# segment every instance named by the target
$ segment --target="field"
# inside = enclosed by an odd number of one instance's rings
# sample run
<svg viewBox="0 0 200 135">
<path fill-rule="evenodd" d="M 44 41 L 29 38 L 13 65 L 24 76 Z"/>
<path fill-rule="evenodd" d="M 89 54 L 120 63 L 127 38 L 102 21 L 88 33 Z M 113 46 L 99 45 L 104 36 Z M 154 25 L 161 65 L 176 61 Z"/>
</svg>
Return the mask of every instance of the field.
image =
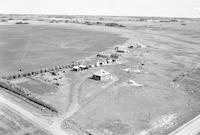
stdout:
<svg viewBox="0 0 200 135">
<path fill-rule="evenodd" d="M 100 51 L 102 51 L 106 48 L 112 46 L 116 44 L 120 44 L 126 40 L 125 38 L 122 38 L 115 34 L 111 34 L 103 32 L 98 32 L 89 30 L 85 30 L 76 28 L 70 26 L 66 26 L 62 27 L 61 26 L 37 25 L 0 25 L 0 41 L 1 39 L 0 46 L 0 75 L 6 75 L 10 73 L 14 73 L 18 71 L 18 70 L 22 68 L 26 71 L 30 71 L 36 69 L 47 67 L 50 67 L 61 64 L 67 64 L 75 60 L 88 56 L 93 55 Z"/>
<path fill-rule="evenodd" d="M 200 20 L 184 19 L 177 19 L 177 21 L 163 21 L 162 18 L 151 18 L 147 21 L 137 21 L 127 17 L 121 19 L 113 17 L 109 18 L 105 17 L 101 24 L 94 23 L 95 18 L 89 17 L 86 19 L 93 20 L 89 23 L 73 22 L 66 23 L 62 19 L 54 24 L 53 25 L 50 16 L 47 21 L 40 23 L 29 21 L 30 24 L 22 24 L 0 25 L 1 30 L 0 37 L 0 75 L 4 75 L 14 73 L 20 68 L 29 71 L 45 67 L 50 67 L 58 65 L 67 64 L 73 61 L 80 59 L 79 64 L 84 65 L 90 65 L 92 68 L 77 72 L 67 68 L 12 80 L 10 82 L 21 86 L 27 89 L 41 100 L 52 105 L 58 110 L 58 114 L 54 115 L 33 104 L 25 103 L 20 97 L 16 97 L 10 93 L 5 91 L 0 91 L 0 93 L 19 106 L 33 113 L 39 120 L 47 125 L 47 130 L 53 127 L 52 134 L 58 131 L 59 135 L 64 132 L 79 132 L 95 132 L 104 135 L 166 135 L 198 115 L 200 110 L 200 66 L 199 43 L 200 45 L 199 29 L 195 29 L 200 25 Z M 107 81 L 98 81 L 92 78 L 93 73 L 101 69 L 111 72 L 112 78 Z M 119 54 L 119 58 L 109 63 L 103 63 L 108 60 L 95 56 L 99 52 L 106 54 Z M 115 51 L 117 47 L 127 50 L 125 53 Z M 120 24 L 112 26 L 105 24 L 112 22 Z M 74 120 L 71 124 L 64 121 L 66 120 Z M 98 65 L 99 61 L 104 64 Z"/>
</svg>

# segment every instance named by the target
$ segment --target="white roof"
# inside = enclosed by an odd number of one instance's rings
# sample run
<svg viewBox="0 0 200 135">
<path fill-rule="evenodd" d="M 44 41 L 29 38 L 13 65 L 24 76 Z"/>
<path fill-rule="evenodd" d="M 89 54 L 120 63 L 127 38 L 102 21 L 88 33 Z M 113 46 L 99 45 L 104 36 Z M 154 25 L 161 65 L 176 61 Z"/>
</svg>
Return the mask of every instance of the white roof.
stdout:
<svg viewBox="0 0 200 135">
<path fill-rule="evenodd" d="M 79 69 L 79 66 L 74 66 L 73 69 Z"/>
<path fill-rule="evenodd" d="M 87 66 L 83 65 L 79 65 L 80 68 L 85 68 Z"/>
<path fill-rule="evenodd" d="M 101 69 L 96 72 L 92 74 L 96 76 L 103 76 L 112 74 L 108 72 L 103 69 Z"/>
</svg>

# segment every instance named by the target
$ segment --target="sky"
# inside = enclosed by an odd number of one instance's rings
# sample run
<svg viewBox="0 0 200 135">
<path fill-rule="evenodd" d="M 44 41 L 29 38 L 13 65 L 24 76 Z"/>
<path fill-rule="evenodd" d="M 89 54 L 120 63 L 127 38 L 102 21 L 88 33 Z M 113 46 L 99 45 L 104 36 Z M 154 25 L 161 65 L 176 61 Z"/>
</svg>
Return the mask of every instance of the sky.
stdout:
<svg viewBox="0 0 200 135">
<path fill-rule="evenodd" d="M 0 0 L 0 13 L 13 14 L 47 14 L 82 15 L 107 15 L 128 16 L 150 16 L 173 17 L 183 17 L 200 18 L 200 0 Z"/>
</svg>

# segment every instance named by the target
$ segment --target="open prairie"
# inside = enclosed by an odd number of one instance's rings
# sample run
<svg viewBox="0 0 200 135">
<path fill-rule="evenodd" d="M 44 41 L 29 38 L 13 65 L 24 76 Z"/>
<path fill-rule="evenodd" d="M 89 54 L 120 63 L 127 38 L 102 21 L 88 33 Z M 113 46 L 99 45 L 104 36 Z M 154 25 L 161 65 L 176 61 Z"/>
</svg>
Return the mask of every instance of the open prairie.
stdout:
<svg viewBox="0 0 200 135">
<path fill-rule="evenodd" d="M 80 16 L 76 16 L 69 22 L 65 23 L 64 17 L 57 17 L 57 20 L 52 20 L 53 17 L 46 21 L 35 24 L 30 20 L 28 24 L 22 24 L 0 25 L 1 30 L 0 37 L 0 75 L 15 73 L 19 68 L 23 68 L 26 72 L 42 68 L 65 64 L 78 60 L 71 68 L 61 68 L 11 80 L 9 80 L 11 84 L 15 84 L 27 89 L 32 94 L 42 101 L 51 105 L 58 110 L 57 114 L 53 115 L 44 107 L 39 107 L 32 103 L 21 101 L 20 95 L 16 97 L 10 92 L 0 91 L 0 93 L 19 106 L 31 112 L 38 123 L 42 122 L 47 128 L 43 127 L 54 134 L 63 135 L 63 133 L 73 132 L 73 135 L 81 134 L 82 135 L 91 133 L 93 135 L 166 135 L 198 115 L 200 111 L 200 46 L 200 29 L 196 29 L 200 24 L 200 20 L 179 18 L 174 20 L 170 18 L 141 18 L 141 19 L 130 17 L 101 17 L 101 19 L 91 16 L 85 17 L 86 22 L 77 21 Z M 108 72 L 111 77 L 106 81 L 95 80 L 94 74 L 101 71 L 106 70 L 98 76 Z"/>
</svg>

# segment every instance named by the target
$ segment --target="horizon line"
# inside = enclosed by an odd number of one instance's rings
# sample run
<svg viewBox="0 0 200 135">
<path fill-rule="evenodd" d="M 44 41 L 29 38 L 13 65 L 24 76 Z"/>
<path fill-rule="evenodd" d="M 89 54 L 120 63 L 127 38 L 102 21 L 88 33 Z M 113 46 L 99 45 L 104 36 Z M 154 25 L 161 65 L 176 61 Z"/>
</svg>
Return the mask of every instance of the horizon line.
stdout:
<svg viewBox="0 0 200 135">
<path fill-rule="evenodd" d="M 186 19 L 200 19 L 200 17 L 189 17 L 173 16 L 153 16 L 155 15 L 150 16 L 146 15 L 148 16 L 143 15 L 145 16 L 135 15 L 103 15 L 97 14 L 99 15 L 85 14 L 86 15 L 82 14 L 56 14 L 40 13 L 41 14 L 35 13 L 37 14 L 33 13 L 2 13 L 0 12 L 1 15 L 52 15 L 59 16 L 59 15 L 63 16 L 61 15 L 66 16 L 103 16 L 118 17 L 137 17 L 152 18 L 171 18 Z"/>
</svg>

